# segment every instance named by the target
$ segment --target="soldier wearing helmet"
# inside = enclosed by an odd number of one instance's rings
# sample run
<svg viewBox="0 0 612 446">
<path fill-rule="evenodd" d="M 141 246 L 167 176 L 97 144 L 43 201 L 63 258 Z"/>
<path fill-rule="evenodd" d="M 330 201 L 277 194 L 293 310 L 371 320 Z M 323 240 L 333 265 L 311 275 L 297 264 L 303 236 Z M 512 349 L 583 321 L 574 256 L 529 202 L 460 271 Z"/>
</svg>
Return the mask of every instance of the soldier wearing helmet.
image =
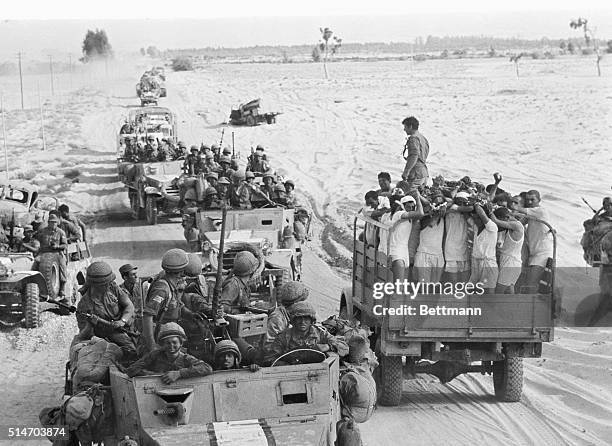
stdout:
<svg viewBox="0 0 612 446">
<path fill-rule="evenodd" d="M 270 171 L 264 173 L 262 178 L 263 182 L 263 185 L 261 185 L 260 190 L 267 198 L 271 200 L 274 195 L 274 185 L 275 179 L 274 174 Z"/>
<path fill-rule="evenodd" d="M 271 345 L 265 352 L 264 363 L 270 364 L 276 359 L 288 352 L 298 349 L 311 349 L 320 351 L 324 353 L 335 352 L 341 357 L 346 356 L 349 352 L 349 348 L 346 342 L 342 338 L 333 336 L 320 325 L 315 325 L 316 319 L 316 312 L 311 303 L 305 301 L 295 303 L 289 313 L 291 326 L 279 333 Z"/>
<path fill-rule="evenodd" d="M 253 196 L 256 191 L 256 188 L 254 184 L 254 180 L 255 176 L 253 172 L 247 171 L 245 174 L 245 178 L 240 184 L 236 191 L 236 196 L 239 209 L 252 209 L 252 201 Z"/>
<path fill-rule="evenodd" d="M 158 275 L 149 288 L 143 311 L 143 327 L 142 340 L 145 348 L 149 351 L 154 350 L 156 334 L 163 323 L 176 322 L 183 318 L 196 318 L 197 316 L 182 303 L 181 295 L 185 285 L 184 273 L 189 261 L 187 253 L 181 249 L 174 248 L 166 252 L 162 258 L 162 272 Z"/>
<path fill-rule="evenodd" d="M 291 180 L 286 180 L 284 184 L 285 189 L 286 201 L 288 207 L 290 208 L 294 208 L 298 206 L 297 199 L 294 191 L 295 189 L 295 183 Z"/>
<path fill-rule="evenodd" d="M 142 282 L 138 275 L 138 268 L 130 264 L 124 264 L 119 269 L 120 274 L 124 281 L 119 287 L 123 291 L 127 294 L 134 307 L 134 326 L 138 332 L 142 332 L 143 302 Z"/>
<path fill-rule="evenodd" d="M 232 174 L 235 170 L 231 168 L 232 161 L 230 156 L 228 155 L 224 155 L 220 157 L 219 162 L 220 167 L 218 173 L 219 173 L 219 177 L 224 176 L 228 178 L 231 178 Z"/>
<path fill-rule="evenodd" d="M 229 314 L 236 314 L 242 312 L 241 309 L 250 305 L 250 288 L 248 283 L 250 279 L 258 270 L 260 266 L 259 260 L 250 251 L 240 251 L 235 256 L 231 276 L 224 281 L 219 302 L 223 307 L 224 311 Z"/>
<path fill-rule="evenodd" d="M 15 251 L 23 253 L 28 252 L 32 253 L 35 257 L 38 255 L 40 248 L 40 242 L 35 238 L 33 226 L 29 224 L 25 224 L 23 228 L 24 232 L 23 238 L 15 238 Z M 8 238 L 7 241 L 8 244 Z"/>
<path fill-rule="evenodd" d="M 210 171 L 205 174 L 205 178 L 209 186 L 216 189 L 218 181 L 219 175 L 216 173 L 218 172 Z"/>
<path fill-rule="evenodd" d="M 203 361 L 181 351 L 181 347 L 185 339 L 185 333 L 182 327 L 176 323 L 172 322 L 161 326 L 157 338 L 157 342 L 161 345 L 161 349 L 150 352 L 133 364 L 127 370 L 128 377 L 161 374 L 160 380 L 165 384 L 170 384 L 180 379 L 205 376 L 209 375 L 213 372 L 211 366 Z"/>
<path fill-rule="evenodd" d="M 48 256 L 54 256 L 58 264 L 59 282 L 58 298 L 65 298 L 66 272 L 66 264 L 65 251 L 67 243 L 67 237 L 65 232 L 59 228 L 60 218 L 55 214 L 50 214 L 48 218 L 47 226 L 37 229 L 36 238 L 40 244 L 40 254 L 44 253 Z M 37 258 L 33 265 L 33 270 L 38 270 L 39 266 L 39 259 Z"/>
<path fill-rule="evenodd" d="M 258 145 L 253 153 L 249 157 L 249 161 L 247 165 L 247 171 L 250 171 L 258 173 L 263 173 L 269 170 L 270 166 L 267 160 L 265 155 L 263 146 Z"/>
<path fill-rule="evenodd" d="M 221 205 L 231 206 L 230 197 L 230 189 L 231 183 L 227 177 L 220 177 L 217 185 L 218 199 Z"/>
<path fill-rule="evenodd" d="M 201 172 L 204 167 L 204 163 L 199 153 L 199 148 L 195 145 L 190 146 L 190 153 L 185 159 L 183 167 L 184 172 L 189 175 L 197 175 Z"/>
<path fill-rule="evenodd" d="M 240 369 L 242 360 L 242 356 L 238 345 L 233 340 L 222 340 L 216 344 L 214 352 L 214 362 L 215 370 L 225 370 Z M 249 368 L 252 372 L 256 372 L 261 368 L 256 364 L 250 364 Z"/>
<path fill-rule="evenodd" d="M 286 329 L 290 324 L 290 318 L 289 314 L 295 303 L 304 301 L 308 298 L 309 291 L 303 283 L 295 281 L 291 281 L 281 285 L 276 292 L 277 307 L 273 311 L 268 317 L 267 328 L 267 332 L 262 342 L 262 347 L 265 351 L 269 349 L 279 333 Z"/>
<path fill-rule="evenodd" d="M 214 161 L 217 163 L 218 163 L 220 155 L 220 145 L 215 143 L 211 145 L 211 151 L 214 157 Z"/>
<path fill-rule="evenodd" d="M 86 285 L 82 290 L 82 297 L 77 306 L 77 321 L 80 332 L 76 335 L 79 341 L 89 340 L 94 335 L 105 339 L 116 344 L 122 349 L 124 359 L 136 358 L 136 346 L 133 339 L 123 330 L 129 328 L 134 318 L 134 306 L 127 293 L 118 286 L 115 281 L 115 275 L 107 262 L 97 261 L 90 264 L 86 273 Z M 90 318 L 83 315 L 88 312 L 94 316 Z"/>
<path fill-rule="evenodd" d="M 210 152 L 209 152 L 205 155 L 203 167 L 203 172 L 218 172 L 222 169 L 221 168 L 217 162 L 216 162 L 214 153 Z"/>
<path fill-rule="evenodd" d="M 280 205 L 286 206 L 287 204 L 287 199 L 285 189 L 283 185 L 284 184 L 275 184 L 272 189 L 272 191 L 271 200 Z"/>
</svg>

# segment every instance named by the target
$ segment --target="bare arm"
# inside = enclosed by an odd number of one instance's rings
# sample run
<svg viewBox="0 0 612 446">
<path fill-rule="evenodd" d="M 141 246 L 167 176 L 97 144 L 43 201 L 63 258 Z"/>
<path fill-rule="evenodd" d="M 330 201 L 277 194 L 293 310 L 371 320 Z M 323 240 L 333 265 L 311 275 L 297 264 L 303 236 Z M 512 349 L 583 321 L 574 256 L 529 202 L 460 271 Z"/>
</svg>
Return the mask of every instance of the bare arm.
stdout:
<svg viewBox="0 0 612 446">
<path fill-rule="evenodd" d="M 483 209 L 480 205 L 476 204 L 474 207 L 477 214 L 481 220 L 484 225 L 486 225 L 490 220 L 488 216 L 486 214 Z"/>
</svg>

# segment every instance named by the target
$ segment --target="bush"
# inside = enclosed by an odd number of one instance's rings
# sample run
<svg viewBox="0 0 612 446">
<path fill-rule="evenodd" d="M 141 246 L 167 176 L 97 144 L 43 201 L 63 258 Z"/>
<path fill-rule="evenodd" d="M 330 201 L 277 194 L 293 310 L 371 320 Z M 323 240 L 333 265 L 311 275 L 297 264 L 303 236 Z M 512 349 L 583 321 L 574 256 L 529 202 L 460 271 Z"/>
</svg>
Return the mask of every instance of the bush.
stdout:
<svg viewBox="0 0 612 446">
<path fill-rule="evenodd" d="M 193 64 L 191 58 L 185 57 L 177 57 L 172 60 L 172 69 L 175 71 L 189 71 L 193 70 Z"/>
<path fill-rule="evenodd" d="M 594 53 L 593 49 L 589 48 L 584 48 L 581 50 L 581 54 L 584 55 L 590 55 L 594 54 Z"/>
</svg>

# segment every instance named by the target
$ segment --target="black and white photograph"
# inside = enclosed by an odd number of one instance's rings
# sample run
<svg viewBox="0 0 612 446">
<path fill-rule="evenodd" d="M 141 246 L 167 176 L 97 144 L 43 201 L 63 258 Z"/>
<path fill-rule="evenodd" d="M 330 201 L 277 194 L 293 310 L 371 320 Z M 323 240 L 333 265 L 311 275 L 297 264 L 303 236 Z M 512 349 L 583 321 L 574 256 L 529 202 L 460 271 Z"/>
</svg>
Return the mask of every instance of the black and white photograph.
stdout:
<svg viewBox="0 0 612 446">
<path fill-rule="evenodd" d="M 483 0 L 411 2 L 392 0 L 230 1 L 150 0 L 90 2 L 29 0 L 2 4 L 0 18 L 0 446 L 475 446 L 604 446 L 612 443 L 612 6 L 604 0 L 491 2 Z"/>
</svg>

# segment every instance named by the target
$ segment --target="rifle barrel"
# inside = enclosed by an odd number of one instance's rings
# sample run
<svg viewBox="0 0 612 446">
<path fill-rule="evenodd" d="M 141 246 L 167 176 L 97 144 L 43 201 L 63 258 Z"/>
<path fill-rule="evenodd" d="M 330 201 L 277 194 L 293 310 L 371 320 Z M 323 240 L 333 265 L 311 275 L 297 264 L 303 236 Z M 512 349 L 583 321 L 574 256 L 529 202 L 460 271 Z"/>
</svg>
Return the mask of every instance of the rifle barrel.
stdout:
<svg viewBox="0 0 612 446">
<path fill-rule="evenodd" d="M 216 317 L 219 307 L 219 298 L 222 290 L 223 268 L 225 233 L 226 225 L 227 207 L 224 205 L 222 208 L 222 218 L 220 239 L 216 279 L 213 295 L 212 307 L 213 317 L 217 318 Z"/>
</svg>

